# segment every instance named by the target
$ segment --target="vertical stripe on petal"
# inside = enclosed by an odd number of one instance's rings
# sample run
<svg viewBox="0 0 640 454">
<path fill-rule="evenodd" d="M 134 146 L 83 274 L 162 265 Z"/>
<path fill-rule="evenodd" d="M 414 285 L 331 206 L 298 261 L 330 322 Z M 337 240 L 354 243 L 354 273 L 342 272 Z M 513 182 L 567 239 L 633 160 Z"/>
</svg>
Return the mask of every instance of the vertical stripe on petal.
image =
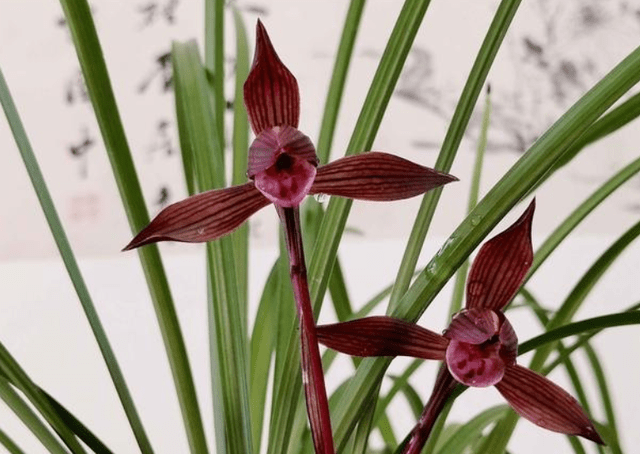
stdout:
<svg viewBox="0 0 640 454">
<path fill-rule="evenodd" d="M 483 245 L 473 263 L 467 281 L 467 308 L 484 308 L 498 311 L 504 308 L 515 295 L 532 263 L 533 257 L 533 251 L 531 239 L 531 227 L 535 206 L 535 199 L 520 218 L 510 227 Z"/>
<path fill-rule="evenodd" d="M 499 391 L 518 414 L 539 426 L 549 430 L 569 435 L 578 435 L 600 444 L 604 444 L 592 423 L 576 400 L 561 388 L 546 378 L 522 366 L 514 365 L 508 367 L 502 380 L 496 386 Z"/>
<path fill-rule="evenodd" d="M 252 128 L 255 134 L 259 135 L 263 130 L 276 126 L 283 125 L 298 127 L 300 106 L 299 91 L 297 81 L 290 71 L 284 66 L 275 51 L 266 30 L 259 19 L 256 28 L 256 48 L 252 68 L 244 85 L 244 101 Z"/>
</svg>

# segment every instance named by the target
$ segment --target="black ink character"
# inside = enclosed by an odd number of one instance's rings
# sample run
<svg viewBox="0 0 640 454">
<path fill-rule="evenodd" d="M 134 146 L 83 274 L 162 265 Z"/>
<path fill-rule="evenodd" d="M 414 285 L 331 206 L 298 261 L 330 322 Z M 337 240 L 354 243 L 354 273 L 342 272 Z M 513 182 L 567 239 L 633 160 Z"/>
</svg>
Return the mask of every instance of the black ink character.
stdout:
<svg viewBox="0 0 640 454">
<path fill-rule="evenodd" d="M 68 148 L 69 152 L 73 158 L 79 161 L 80 165 L 80 169 L 79 174 L 81 179 L 86 179 L 88 176 L 88 165 L 87 152 L 95 145 L 95 141 L 90 136 L 86 128 L 83 131 L 81 140 L 75 144 L 70 145 Z"/>
<path fill-rule="evenodd" d="M 154 69 L 149 74 L 138 86 L 137 92 L 141 94 L 145 93 L 154 79 L 159 78 L 161 82 L 161 90 L 163 94 L 171 91 L 173 86 L 173 75 L 171 61 L 171 52 L 164 52 L 154 59 Z"/>
</svg>

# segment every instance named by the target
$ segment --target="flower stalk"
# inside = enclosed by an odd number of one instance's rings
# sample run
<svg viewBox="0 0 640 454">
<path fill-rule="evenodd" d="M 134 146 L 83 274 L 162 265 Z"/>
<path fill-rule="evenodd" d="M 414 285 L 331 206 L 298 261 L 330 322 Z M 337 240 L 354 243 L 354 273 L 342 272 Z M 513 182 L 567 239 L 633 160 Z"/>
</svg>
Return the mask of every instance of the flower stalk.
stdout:
<svg viewBox="0 0 640 454">
<path fill-rule="evenodd" d="M 307 411 L 311 427 L 311 432 L 317 453 L 334 454 L 334 450 L 331 427 L 331 423 L 321 358 L 319 350 L 315 322 L 309 292 L 300 221 L 299 208 L 279 208 L 278 212 L 283 224 L 290 265 L 290 273 L 300 328 L 301 367 L 302 379 L 305 392 Z"/>
</svg>

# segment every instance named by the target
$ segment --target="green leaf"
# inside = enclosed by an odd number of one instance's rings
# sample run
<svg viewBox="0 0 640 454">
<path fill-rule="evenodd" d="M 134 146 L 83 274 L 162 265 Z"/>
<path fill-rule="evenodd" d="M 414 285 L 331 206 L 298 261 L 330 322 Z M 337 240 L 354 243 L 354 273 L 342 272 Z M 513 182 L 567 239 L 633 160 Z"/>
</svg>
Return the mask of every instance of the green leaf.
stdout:
<svg viewBox="0 0 640 454">
<path fill-rule="evenodd" d="M 233 241 L 232 237 L 225 237 L 206 244 L 208 270 L 210 286 L 209 317 L 210 344 L 212 351 L 212 375 L 219 374 L 221 389 L 213 390 L 222 400 L 226 444 L 230 452 L 252 453 L 251 419 L 249 408 L 248 374 L 249 364 L 247 348 L 248 342 L 245 321 L 238 303 L 238 289 L 235 272 Z M 223 187 L 225 183 L 222 155 L 215 119 L 216 113 L 211 110 L 205 73 L 195 41 L 184 43 L 174 43 L 172 50 L 176 88 L 185 104 L 186 117 L 185 122 L 194 153 L 195 161 L 197 186 L 200 191 Z"/>
<path fill-rule="evenodd" d="M 406 0 L 397 20 L 375 74 L 346 151 L 346 156 L 360 153 L 371 148 L 386 108 L 407 56 L 430 2 L 429 0 Z M 310 259 L 309 272 L 310 291 L 315 310 L 319 311 L 327 286 L 329 275 L 335 261 L 338 246 L 352 202 L 350 199 L 332 198 L 328 205 L 315 246 Z"/>
<path fill-rule="evenodd" d="M 542 369 L 542 374 L 547 375 L 560 364 L 564 361 L 564 358 L 572 353 L 579 348 L 584 347 L 593 336 L 601 332 L 603 328 L 592 330 L 579 336 L 578 340 L 574 342 L 571 346 L 567 347 L 563 353 L 559 354 L 557 358 Z M 640 309 L 640 303 L 636 303 L 625 311 L 627 313 L 632 313 Z"/>
<path fill-rule="evenodd" d="M 479 196 L 480 182 L 480 178 L 482 171 L 483 160 L 487 145 L 487 138 L 489 126 L 491 110 L 490 90 L 488 86 L 485 102 L 481 126 L 480 136 L 476 150 L 476 158 L 473 171 L 468 204 L 467 215 L 476 206 Z M 461 310 L 464 294 L 466 279 L 469 266 L 469 260 L 465 260 L 457 272 L 454 287 L 451 305 L 449 313 L 454 314 Z"/>
<path fill-rule="evenodd" d="M 519 345 L 518 350 L 519 355 L 535 350 L 537 352 L 542 351 L 542 347 L 548 347 L 558 340 L 575 335 L 614 327 L 640 324 L 640 311 L 609 314 L 587 319 L 577 322 L 569 323 L 541 334 L 524 342 Z"/>
<path fill-rule="evenodd" d="M 579 308 L 595 285 L 623 251 L 640 235 L 640 221 L 629 229 L 604 252 L 588 270 L 574 287 L 559 309 L 551 319 L 547 325 L 547 330 L 552 330 L 568 322 Z M 553 348 L 553 344 L 547 344 L 539 348 L 538 347 L 530 366 L 533 370 L 539 370 L 548 357 Z M 547 331 L 546 335 L 554 331 Z M 524 344 L 519 347 L 524 349 Z M 632 318 L 628 314 L 626 318 Z"/>
<path fill-rule="evenodd" d="M 111 450 L 107 448 L 105 444 L 90 430 L 54 398 L 41 388 L 36 385 L 37 390 L 48 400 L 51 406 L 57 413 L 61 419 L 78 438 L 82 441 L 97 454 L 112 454 Z M 11 385 L 16 386 L 6 375 L 4 370 L 0 369 L 0 378 L 3 380 L 7 380 Z"/>
<path fill-rule="evenodd" d="M 338 114 L 342 100 L 345 83 L 353 53 L 354 46 L 365 3 L 365 0 L 351 0 L 345 21 L 327 94 L 321 126 L 317 146 L 317 154 L 321 164 L 327 163 L 330 155 Z"/>
<path fill-rule="evenodd" d="M 554 172 L 571 161 L 584 147 L 618 130 L 640 116 L 640 93 L 639 92 L 604 115 L 571 146 L 558 162 L 552 171 Z"/>
<path fill-rule="evenodd" d="M 232 140 L 233 162 L 232 185 L 238 185 L 246 182 L 247 157 L 249 145 L 249 130 L 248 119 L 243 100 L 243 85 L 249 72 L 249 50 L 245 28 L 241 13 L 235 5 L 231 4 L 234 20 L 236 36 L 235 93 L 233 115 L 233 135 Z M 248 301 L 249 223 L 247 222 L 232 234 L 234 245 L 236 275 L 238 286 L 238 299 L 244 321 L 242 325 L 246 325 Z"/>
<path fill-rule="evenodd" d="M 587 343 L 585 349 L 591 367 L 590 368 L 596 378 L 597 388 L 600 396 L 607 420 L 607 431 L 605 441 L 610 450 L 615 454 L 622 454 L 619 439 L 615 415 L 608 383 L 600 360 L 597 354 L 591 345 Z"/>
<path fill-rule="evenodd" d="M 503 0 L 498 7 L 466 82 L 442 145 L 438 158 L 434 167 L 438 170 L 448 172 L 451 168 L 478 97 L 485 82 L 486 78 L 513 18 L 522 0 Z M 438 204 L 442 188 L 437 188 L 424 196 L 407 244 L 396 279 L 396 283 L 392 292 L 388 313 L 395 309 L 401 297 L 405 294 L 410 282 L 410 277 L 414 270 L 430 224 Z"/>
<path fill-rule="evenodd" d="M 55 399 L 45 391 L 40 388 L 40 390 L 49 401 L 52 406 L 71 430 L 77 435 L 79 439 L 83 442 L 97 454 L 113 454 L 111 450 L 90 430 L 79 420 Z"/>
<path fill-rule="evenodd" d="M 88 91 L 97 119 L 129 222 L 133 233 L 140 231 L 149 221 L 149 217 L 125 135 L 89 6 L 86 0 L 61 0 L 61 2 L 78 57 Z M 191 452 L 196 453 L 207 452 L 205 438 L 194 385 L 187 354 L 164 269 L 157 247 L 153 245 L 138 249 L 139 255 L 148 285 L 174 380 Z"/>
<path fill-rule="evenodd" d="M 213 109 L 217 114 L 214 119 L 214 127 L 218 134 L 219 149 L 223 150 L 221 159 L 224 159 L 225 140 L 224 139 L 224 114 L 226 106 L 226 101 L 224 97 L 224 82 L 225 78 L 224 71 L 224 0 L 205 0 L 205 48 L 204 52 L 206 68 L 212 76 Z"/>
<path fill-rule="evenodd" d="M 38 439 L 49 452 L 53 454 L 69 454 L 58 440 L 42 422 L 27 403 L 16 393 L 4 376 L 0 375 L 0 397 L 7 405 L 25 425 Z"/>
<path fill-rule="evenodd" d="M 613 193 L 617 189 L 640 171 L 640 158 L 633 161 L 616 173 L 583 201 L 549 236 L 541 246 L 535 252 L 534 260 L 525 280 L 525 284 L 552 253 L 562 242 L 590 213 Z"/>
<path fill-rule="evenodd" d="M 265 284 L 258 308 L 251 338 L 250 388 L 253 445 L 256 452 L 260 452 L 261 439 L 265 408 L 267 383 L 271 361 L 277 334 L 277 310 L 279 297 L 278 262 L 275 262 Z"/>
<path fill-rule="evenodd" d="M 292 443 L 293 426 L 298 406 L 304 409 L 303 399 L 293 398 L 297 397 L 301 386 L 301 379 L 299 365 L 299 338 L 296 328 L 298 324 L 295 309 L 295 302 L 293 298 L 293 291 L 289 275 L 288 256 L 282 235 L 280 241 L 280 255 L 278 271 L 279 275 L 279 287 L 278 328 L 276 344 L 273 392 L 269 431 L 268 447 L 267 452 L 271 454 L 282 454 L 292 447 L 296 447 L 296 442 Z M 303 409 L 301 414 L 305 425 L 306 423 L 306 413 Z M 302 428 L 298 433 L 302 434 Z"/>
<path fill-rule="evenodd" d="M 122 405 L 142 454 L 151 454 L 153 451 L 143 426 L 121 370 L 92 300 L 63 227 L 39 166 L 5 81 L 0 69 L 0 100 L 6 115 L 26 168 L 50 229 L 68 273 L 104 359 Z"/>
<path fill-rule="evenodd" d="M 488 426 L 503 416 L 509 407 L 505 405 L 498 405 L 483 411 L 458 428 L 451 436 L 437 451 L 438 454 L 462 454 L 476 439 L 482 435 L 482 431 Z"/>
<path fill-rule="evenodd" d="M 53 407 L 49 401 L 37 386 L 31 380 L 26 373 L 6 349 L 4 345 L 0 342 L 0 370 L 4 376 L 20 390 L 40 413 L 56 432 L 71 451 L 75 454 L 84 454 L 85 450 L 81 446 L 73 433 Z"/>
<path fill-rule="evenodd" d="M 559 341 L 556 348 L 557 348 L 559 355 L 564 356 L 564 365 L 578 399 L 582 407 L 587 414 L 592 414 L 591 406 L 584 389 L 578 372 L 572 360 L 569 355 L 564 355 L 566 349 L 563 343 Z M 549 319 L 546 313 L 535 299 L 529 294 L 527 296 L 530 307 L 540 322 L 543 327 L 547 325 Z M 604 454 L 603 446 L 597 445 L 596 448 L 600 454 Z M 575 446 L 580 448 L 582 448 L 582 444 Z M 572 436 L 568 436 L 569 442 Z"/>
<path fill-rule="evenodd" d="M 0 444 L 5 447 L 5 448 L 9 454 L 25 454 L 23 450 L 0 428 Z"/>
</svg>

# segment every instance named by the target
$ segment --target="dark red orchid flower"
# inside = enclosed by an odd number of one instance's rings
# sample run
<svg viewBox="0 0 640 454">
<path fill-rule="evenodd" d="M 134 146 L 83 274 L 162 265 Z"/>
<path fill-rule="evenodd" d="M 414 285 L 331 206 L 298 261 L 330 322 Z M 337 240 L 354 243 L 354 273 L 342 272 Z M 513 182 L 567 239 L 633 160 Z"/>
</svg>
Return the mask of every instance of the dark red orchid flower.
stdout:
<svg viewBox="0 0 640 454">
<path fill-rule="evenodd" d="M 604 444 L 591 422 L 575 399 L 548 379 L 516 363 L 518 341 L 514 330 L 502 311 L 518 291 L 532 262 L 531 226 L 535 205 L 535 200 L 517 221 L 509 228 L 484 244 L 473 263 L 468 277 L 466 308 L 454 316 L 448 328 L 440 335 L 411 323 L 385 316 L 366 318 L 317 328 L 319 341 L 330 348 L 355 356 L 409 356 L 443 361 L 446 366 L 441 368 L 432 394 L 403 452 L 408 453 L 419 453 L 426 442 L 435 420 L 458 383 L 474 387 L 495 386 L 517 413 L 543 428 L 570 435 L 578 435 L 600 444 Z"/>
<path fill-rule="evenodd" d="M 262 23 L 258 20 L 256 50 L 252 68 L 244 86 L 245 103 L 251 125 L 256 137 L 249 150 L 247 177 L 251 180 L 243 185 L 201 193 L 165 208 L 131 241 L 126 250 L 161 241 L 202 242 L 214 240 L 230 233 L 256 212 L 271 203 L 275 205 L 284 227 L 290 262 L 291 275 L 300 323 L 301 345 L 301 365 L 309 419 L 316 452 L 332 454 L 334 449 L 324 380 L 308 287 L 299 218 L 299 205 L 308 194 L 322 194 L 374 201 L 392 201 L 412 197 L 458 179 L 386 153 L 372 152 L 343 158 L 320 168 L 313 144 L 308 137 L 298 130 L 300 104 L 298 86 L 295 78 L 279 59 Z"/>
</svg>

